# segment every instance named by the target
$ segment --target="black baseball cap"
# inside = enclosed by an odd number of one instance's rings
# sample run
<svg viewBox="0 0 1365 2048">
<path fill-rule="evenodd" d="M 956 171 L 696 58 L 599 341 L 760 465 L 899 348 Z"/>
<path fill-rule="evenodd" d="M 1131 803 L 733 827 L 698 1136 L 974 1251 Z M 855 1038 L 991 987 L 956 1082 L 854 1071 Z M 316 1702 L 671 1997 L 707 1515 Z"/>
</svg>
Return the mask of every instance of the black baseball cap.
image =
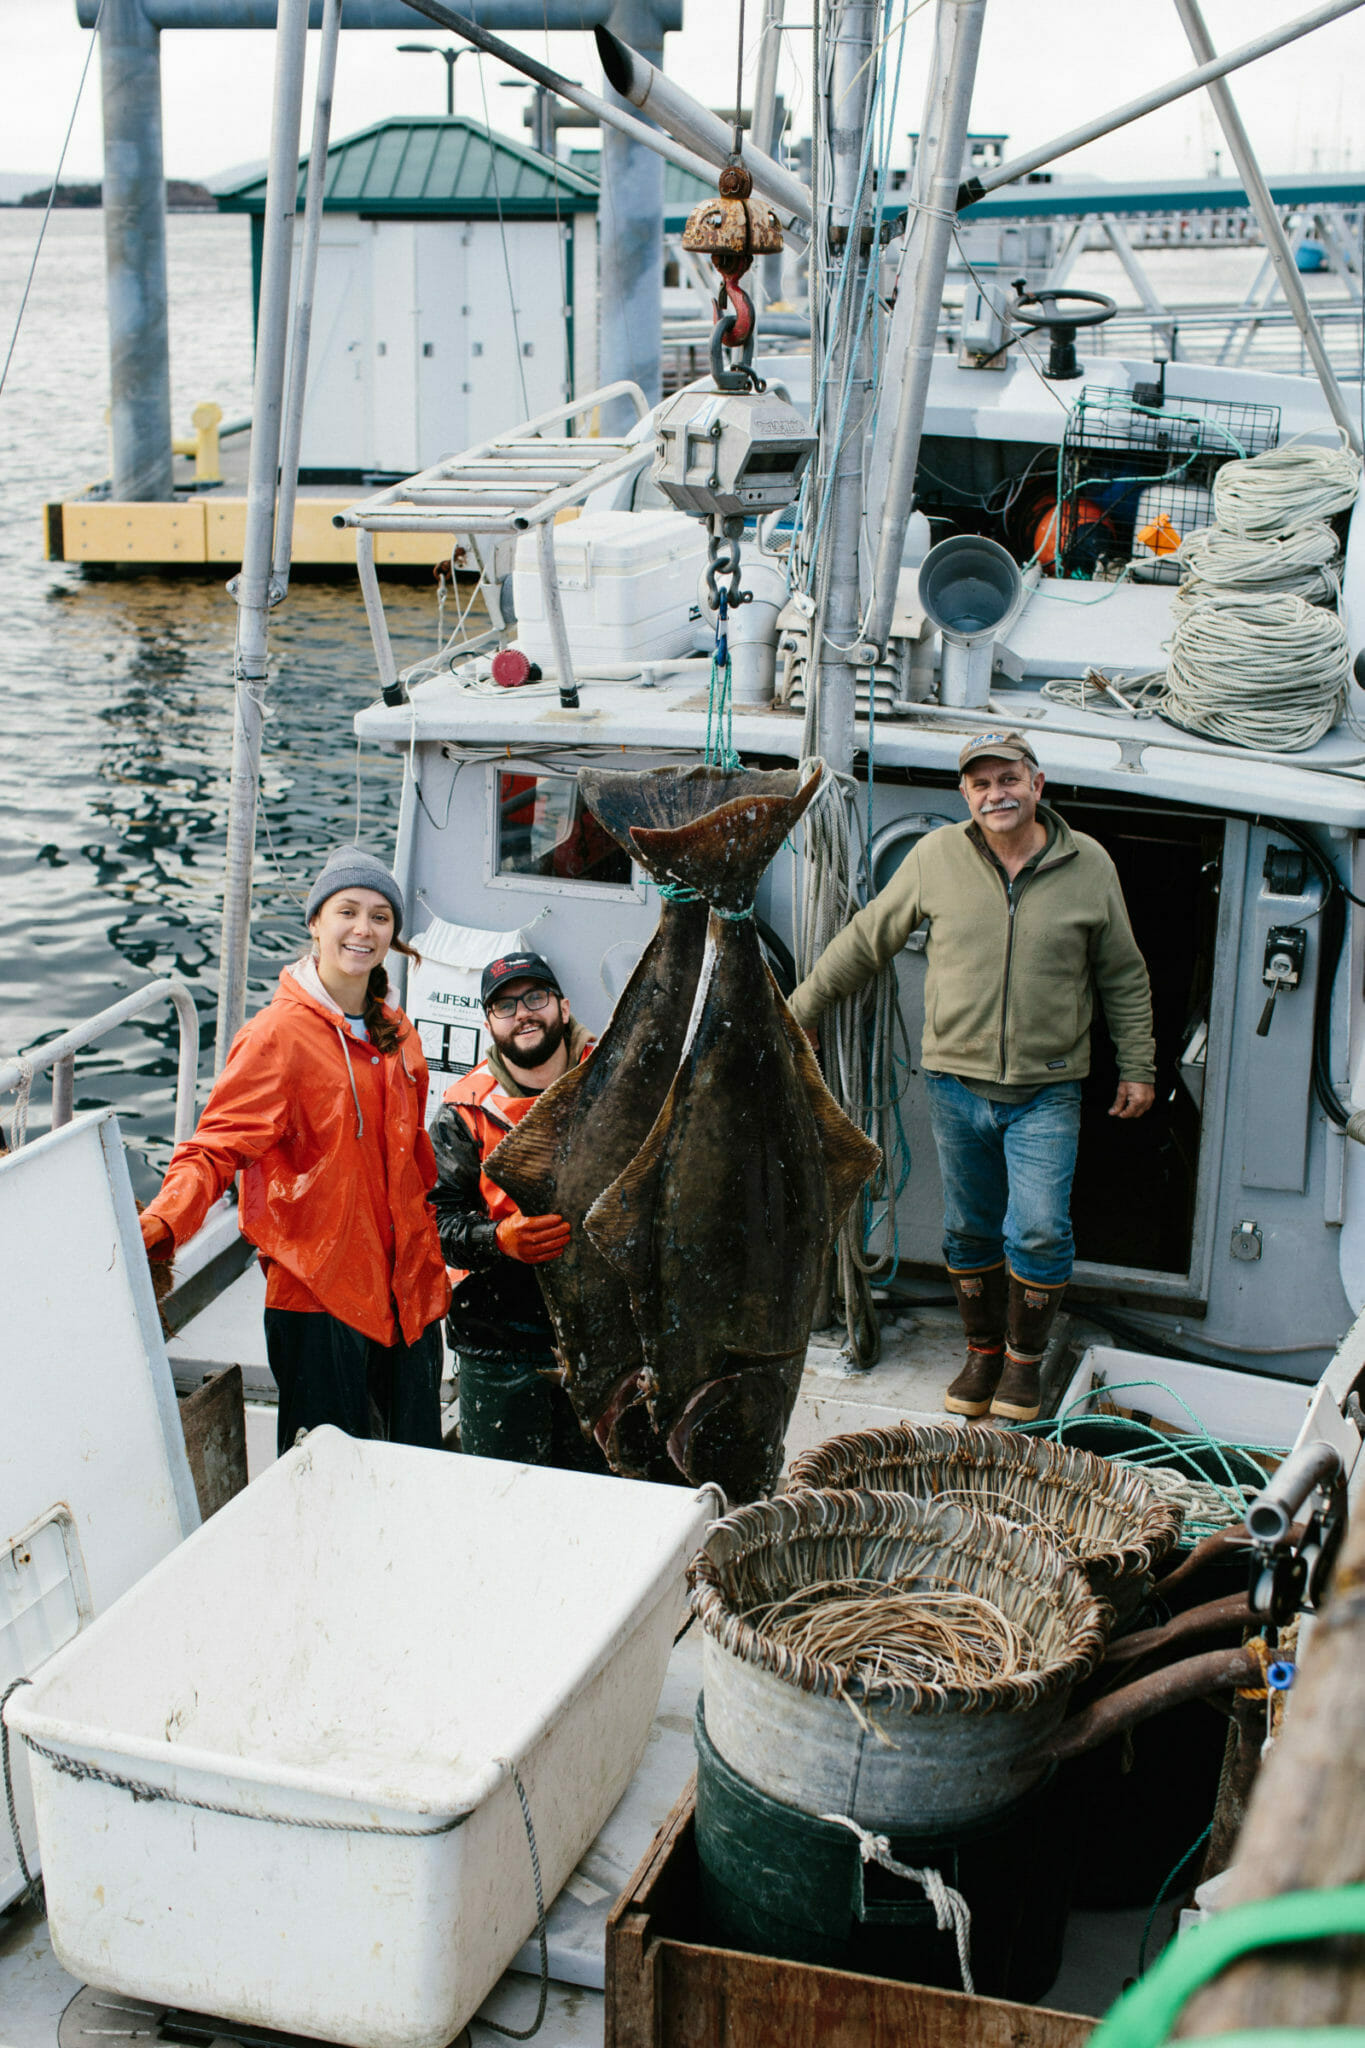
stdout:
<svg viewBox="0 0 1365 2048">
<path fill-rule="evenodd" d="M 497 957 L 483 971 L 481 986 L 481 1002 L 485 1009 L 498 990 L 508 983 L 519 980 L 530 980 L 547 986 L 562 999 L 563 992 L 553 971 L 543 956 L 533 952 L 518 952 Z"/>
</svg>

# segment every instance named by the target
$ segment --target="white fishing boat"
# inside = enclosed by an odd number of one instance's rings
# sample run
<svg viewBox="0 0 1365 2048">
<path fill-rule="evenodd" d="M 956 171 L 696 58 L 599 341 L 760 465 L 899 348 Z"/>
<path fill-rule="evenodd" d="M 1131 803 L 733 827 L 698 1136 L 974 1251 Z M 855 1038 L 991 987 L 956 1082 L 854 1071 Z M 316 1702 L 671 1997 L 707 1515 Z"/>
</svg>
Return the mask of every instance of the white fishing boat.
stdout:
<svg viewBox="0 0 1365 2048">
<path fill-rule="evenodd" d="M 962 180 L 982 0 L 943 0 L 907 228 L 885 264 L 874 142 L 886 114 L 887 66 L 875 9 L 851 0 L 829 10 L 816 156 L 819 203 L 785 167 L 743 157 L 754 186 L 789 229 L 813 222 L 811 359 L 739 349 L 733 307 L 712 341 L 713 375 L 658 408 L 620 380 L 354 505 L 381 699 L 356 720 L 366 743 L 402 757 L 405 783 L 395 865 L 425 959 L 406 992 L 435 1079 L 452 1078 L 479 1058 L 476 978 L 516 934 L 534 935 L 590 1029 L 600 1029 L 647 942 L 658 904 L 640 868 L 594 827 L 576 771 L 737 760 L 747 768 L 824 764 L 820 796 L 761 884 L 758 931 L 779 982 L 806 972 L 833 930 L 885 883 L 916 841 L 965 814 L 956 771 L 965 738 L 1017 728 L 1032 737 L 1057 811 L 1098 839 L 1115 862 L 1152 973 L 1159 1100 L 1131 1129 L 1104 1116 L 1115 1078 L 1101 1039 L 1080 1141 L 1072 1313 L 1048 1360 L 1049 1408 L 1066 1422 L 1117 1420 L 1195 1455 L 1224 1458 L 1224 1519 L 1232 1523 L 1280 1457 L 1295 1451 L 1254 1535 L 1257 1614 L 1272 1630 L 1315 1602 L 1345 1524 L 1348 1488 L 1358 1483 L 1365 1304 L 1365 1005 L 1358 906 L 1365 894 L 1365 700 L 1353 664 L 1365 647 L 1365 526 L 1358 511 L 1360 431 L 1306 307 L 1281 279 L 1318 371 L 1316 381 L 1218 366 L 1077 353 L 1078 330 L 1107 307 L 982 276 L 975 319 L 956 354 L 935 353 L 941 299 L 957 207 L 1187 90 L 1210 86 L 1253 202 L 1255 164 L 1222 79 L 1276 37 L 1215 60 L 1191 0 L 1182 0 L 1196 71 L 1024 157 Z M 52 1068 L 58 1129 L 0 1166 L 21 1214 L 40 1177 L 58 1213 L 69 1157 L 107 1208 L 125 1366 L 153 1391 L 152 1453 L 168 1460 L 179 1506 L 150 1580 L 138 1560 L 106 1596 L 86 1597 L 80 1549 L 57 1528 L 41 1631 L 17 1594 L 0 1682 L 32 1680 L 37 1705 L 9 1710 L 30 1747 L 58 1724 L 70 1744 L 86 1626 L 96 1675 L 122 1614 L 149 1655 L 167 1615 L 157 1604 L 195 1519 L 168 1409 L 172 1372 L 188 1388 L 209 1368 L 242 1366 L 251 1410 L 247 1445 L 263 1469 L 269 1394 L 258 1330 L 261 1281 L 237 1249 L 225 1208 L 182 1264 L 163 1350 L 110 1124 L 80 1120 L 68 1136 L 71 1062 L 89 1034 L 80 1031 L 0 1072 L 0 1087 Z M 825 1033 L 830 1086 L 847 1111 L 880 1141 L 886 1175 L 840 1240 L 835 1321 L 815 1334 L 788 1440 L 791 1456 L 839 1432 L 935 1416 L 955 1364 L 939 1287 L 941 1201 L 919 1066 L 923 951 L 897 961 L 874 1010 L 846 1009 Z M 289 533 L 312 284 L 306 221 L 291 404 L 285 403 L 294 153 L 277 147 L 267 205 L 218 1042 L 241 1023 L 268 615 L 288 586 L 274 533 Z M 301 1995 L 274 2005 L 238 1951 L 195 2001 L 169 1966 L 138 1998 L 105 1901 L 75 1906 L 64 1874 L 58 1943 L 91 1985 L 64 1976 L 34 1905 L 0 1923 L 3 2048 L 65 2048 L 96 2034 L 206 2041 L 308 2029 Z M 691 1769 L 695 1644 L 633 1677 L 639 1694 L 664 1687 L 651 1737 L 605 1733 L 614 1755 L 646 1760 L 586 1848 L 581 1817 L 552 1839 L 551 1888 L 562 1886 L 540 1956 L 503 1944 L 519 1971 L 541 1964 L 551 2040 L 601 2040 L 609 1902 L 665 1820 Z M 1290 469 L 1243 469 L 1263 539 L 1241 543 L 1234 572 L 1286 598 L 1288 689 L 1259 690 L 1263 643 L 1227 641 L 1216 658 L 1171 663 L 1187 537 L 1212 525 L 1227 464 L 1293 447 Z M 384 620 L 372 536 L 435 534 L 480 566 L 455 632 L 436 655 L 399 672 Z M 81 1771 L 134 1807 L 203 1800 L 217 1824 L 260 1816 L 255 1789 L 227 1804 L 224 1751 L 242 1759 L 252 1744 L 223 1732 L 195 1761 L 218 1789 L 152 1797 L 127 1761 L 170 1746 L 184 1694 L 213 1663 L 202 1645 L 165 1701 L 166 1739 L 136 1722 L 121 1751 L 85 1727 Z M 688 148 L 724 164 L 733 138 L 623 44 L 605 52 L 622 94 Z M 1108 1953 L 1098 1912 L 1073 1916 L 1071 1947 L 1049 2002 L 1097 2013 L 1117 1990 L 1131 1959 Z M 319 2006 L 318 2036 L 378 2047 L 417 2038 Z M 56 1272 L 43 1272 L 40 1230 L 25 1337 L 58 1331 Z M 199 1534 L 197 1558 L 241 1531 L 286 1471 Z M 294 1800 L 338 1794 L 272 1750 L 268 1781 Z M 42 1499 L 3 1558 L 17 1585 L 54 1510 Z M 29 1810 L 15 1808 L 11 1898 L 38 1857 Z M 555 1770 L 606 1781 L 592 1742 L 531 1788 L 556 1807 Z M 521 2025 L 535 1979 L 503 1984 L 486 2016 Z M 1331 540 L 1287 563 L 1275 535 L 1310 524 Z M 389 1781 L 383 1797 L 357 1768 L 358 1799 L 406 1811 L 418 1795 Z M 507 1924 L 532 1929 L 533 1887 L 511 1883 Z M 420 12 L 507 52 L 461 16 L 423 0 Z M 206 1897 L 226 1909 L 240 1881 L 224 1863 Z"/>
</svg>

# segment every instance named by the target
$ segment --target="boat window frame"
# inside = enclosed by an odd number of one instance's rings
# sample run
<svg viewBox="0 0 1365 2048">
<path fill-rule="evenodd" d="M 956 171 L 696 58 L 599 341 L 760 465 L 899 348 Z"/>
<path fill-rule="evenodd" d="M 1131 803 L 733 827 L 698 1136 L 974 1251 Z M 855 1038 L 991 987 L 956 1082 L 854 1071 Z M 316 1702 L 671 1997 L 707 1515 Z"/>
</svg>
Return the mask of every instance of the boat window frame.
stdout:
<svg viewBox="0 0 1365 2048">
<path fill-rule="evenodd" d="M 549 767 L 542 761 L 508 754 L 486 764 L 484 843 L 484 886 L 544 897 L 577 897 L 599 902 L 646 903 L 648 895 L 648 878 L 637 862 L 631 861 L 631 880 L 627 883 L 602 882 L 528 873 L 499 872 L 499 777 L 508 774 L 524 774 L 542 778 L 576 782 L 576 772 Z"/>
</svg>

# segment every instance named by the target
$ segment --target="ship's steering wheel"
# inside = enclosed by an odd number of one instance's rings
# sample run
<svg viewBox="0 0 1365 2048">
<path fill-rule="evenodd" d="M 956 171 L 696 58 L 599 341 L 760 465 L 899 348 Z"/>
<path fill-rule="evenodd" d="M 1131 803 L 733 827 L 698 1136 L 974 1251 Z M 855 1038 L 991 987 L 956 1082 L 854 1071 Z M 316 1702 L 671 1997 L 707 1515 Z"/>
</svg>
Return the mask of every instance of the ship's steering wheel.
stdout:
<svg viewBox="0 0 1365 2048">
<path fill-rule="evenodd" d="M 1031 330 L 1046 329 L 1050 340 L 1050 353 L 1045 375 L 1052 380 L 1072 380 L 1081 374 L 1075 347 L 1075 334 L 1079 329 L 1104 323 L 1112 319 L 1118 310 L 1117 303 L 1107 295 L 1082 290 L 1042 288 L 1036 291 L 1024 291 L 1016 297 L 1014 317 L 1018 325 Z M 1061 312 L 1058 304 L 1064 300 L 1095 309 Z M 1035 305 L 1041 310 L 1032 318 L 1018 309 Z"/>
</svg>

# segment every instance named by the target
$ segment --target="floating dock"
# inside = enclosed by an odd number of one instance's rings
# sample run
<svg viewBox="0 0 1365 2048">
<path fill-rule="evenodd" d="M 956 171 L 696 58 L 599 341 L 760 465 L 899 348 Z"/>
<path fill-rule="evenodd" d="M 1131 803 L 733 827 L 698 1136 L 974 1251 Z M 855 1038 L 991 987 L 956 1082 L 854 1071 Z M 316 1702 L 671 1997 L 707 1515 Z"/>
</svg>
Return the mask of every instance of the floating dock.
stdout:
<svg viewBox="0 0 1365 2048">
<path fill-rule="evenodd" d="M 211 412 L 221 418 L 217 405 L 196 408 L 196 439 L 176 442 L 177 466 L 186 469 L 186 488 L 168 500 L 120 501 L 107 497 L 103 483 L 43 507 L 45 559 L 96 568 L 130 564 L 142 570 L 177 569 L 235 570 L 241 565 L 245 532 L 249 431 L 220 439 L 217 419 L 201 424 L 201 415 Z M 334 526 L 333 517 L 375 489 L 374 478 L 299 485 L 293 522 L 292 565 L 355 571 L 356 532 Z M 421 534 L 388 533 L 375 536 L 375 558 L 378 569 L 434 570 L 441 559 L 449 559 L 450 537 Z"/>
</svg>

